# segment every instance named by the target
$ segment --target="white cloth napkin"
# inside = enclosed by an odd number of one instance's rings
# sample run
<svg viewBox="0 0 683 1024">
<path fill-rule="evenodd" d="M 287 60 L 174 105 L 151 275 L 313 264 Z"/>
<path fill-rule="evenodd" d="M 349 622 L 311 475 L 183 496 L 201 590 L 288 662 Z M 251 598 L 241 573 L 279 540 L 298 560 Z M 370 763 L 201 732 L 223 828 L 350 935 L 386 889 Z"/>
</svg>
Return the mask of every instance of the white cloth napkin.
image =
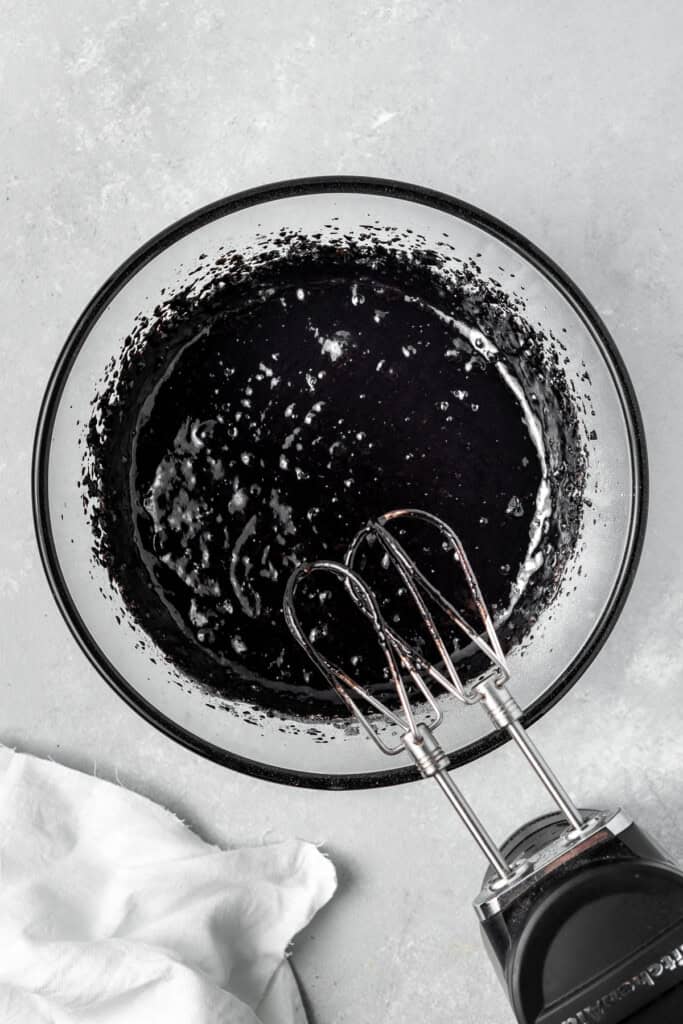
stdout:
<svg viewBox="0 0 683 1024">
<path fill-rule="evenodd" d="M 205 843 L 167 810 L 123 788 L 38 758 L 0 749 L 0 1020 L 5 1024 L 219 1024 L 305 1024 L 306 1018 L 285 952 L 292 938 L 333 894 L 336 885 L 333 865 L 313 845 L 295 840 L 228 852 Z"/>
</svg>

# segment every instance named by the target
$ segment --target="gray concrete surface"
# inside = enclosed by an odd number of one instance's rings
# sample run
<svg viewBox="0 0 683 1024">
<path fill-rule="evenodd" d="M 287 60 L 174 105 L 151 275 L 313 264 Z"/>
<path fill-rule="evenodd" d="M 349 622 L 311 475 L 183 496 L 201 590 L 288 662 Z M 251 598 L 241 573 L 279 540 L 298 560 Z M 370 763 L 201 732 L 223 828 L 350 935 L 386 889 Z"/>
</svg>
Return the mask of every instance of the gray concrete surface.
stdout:
<svg viewBox="0 0 683 1024">
<path fill-rule="evenodd" d="M 172 220 L 223 194 L 270 180 L 317 173 L 354 172 L 411 180 L 460 195 L 511 223 L 544 248 L 587 292 L 614 334 L 632 374 L 647 425 L 652 475 L 650 524 L 644 556 L 631 598 L 605 650 L 562 704 L 532 730 L 577 794 L 596 804 L 623 803 L 683 861 L 681 618 L 681 392 L 683 388 L 683 68 L 680 57 L 683 16 L 678 2 L 519 0 L 512 2 L 335 1 L 170 3 L 163 0 L 2 0 L 0 140 L 0 423 L 0 739 L 113 779 L 165 802 L 211 840 L 234 845 L 271 831 L 325 841 L 341 873 L 339 895 L 297 942 L 294 959 L 316 1024 L 398 1024 L 416 1018 L 435 1024 L 502 1024 L 512 1017 L 482 952 L 468 903 L 478 888 L 483 863 L 431 788 L 414 785 L 385 791 L 333 794 L 288 790 L 235 775 L 198 759 L 154 732 L 121 703 L 86 663 L 60 619 L 39 565 L 30 516 L 29 467 L 33 427 L 46 378 L 67 331 L 95 289 L 129 252 Z M 506 747 L 458 774 L 499 837 L 546 805 L 532 784 L 517 775 L 515 752 Z"/>
</svg>

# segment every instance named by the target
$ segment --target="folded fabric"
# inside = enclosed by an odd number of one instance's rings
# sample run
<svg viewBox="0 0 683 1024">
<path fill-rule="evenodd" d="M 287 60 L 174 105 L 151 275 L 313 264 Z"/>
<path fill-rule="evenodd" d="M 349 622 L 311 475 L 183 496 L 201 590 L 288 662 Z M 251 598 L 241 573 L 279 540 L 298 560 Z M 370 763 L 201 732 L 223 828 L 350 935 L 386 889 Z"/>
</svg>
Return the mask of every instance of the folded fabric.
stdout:
<svg viewBox="0 0 683 1024">
<path fill-rule="evenodd" d="M 228 852 L 205 843 L 167 810 L 123 788 L 45 760 L 0 749 L 0 1020 L 5 1024 L 235 1024 L 305 1024 L 306 1019 L 291 969 L 285 957 L 290 940 L 332 896 L 336 885 L 333 865 L 311 844 L 295 840 Z"/>
</svg>

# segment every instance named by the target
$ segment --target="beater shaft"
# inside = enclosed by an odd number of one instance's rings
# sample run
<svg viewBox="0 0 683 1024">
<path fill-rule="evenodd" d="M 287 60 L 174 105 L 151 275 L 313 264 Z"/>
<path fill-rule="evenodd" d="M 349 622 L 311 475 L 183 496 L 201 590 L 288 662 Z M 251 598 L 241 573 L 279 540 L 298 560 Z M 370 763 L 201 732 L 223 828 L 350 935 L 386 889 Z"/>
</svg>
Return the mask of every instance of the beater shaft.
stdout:
<svg viewBox="0 0 683 1024">
<path fill-rule="evenodd" d="M 567 820 L 578 833 L 586 827 L 586 820 L 545 760 L 523 727 L 518 721 L 508 723 L 506 729 L 521 751 L 543 785 Z"/>
<path fill-rule="evenodd" d="M 502 881 L 509 881 L 513 874 L 502 853 L 469 803 L 448 773 L 449 759 L 436 739 L 432 730 L 423 723 L 417 725 L 416 734 L 408 732 L 401 738 L 405 748 L 413 757 L 422 776 L 426 778 L 434 778 L 469 832 L 489 861 Z"/>
<path fill-rule="evenodd" d="M 487 712 L 495 725 L 506 730 L 525 757 L 544 787 L 574 830 L 580 832 L 589 824 L 575 804 L 521 724 L 521 709 L 505 686 L 487 680 L 475 687 Z"/>
<path fill-rule="evenodd" d="M 509 881 L 513 875 L 502 853 L 456 785 L 446 770 L 440 770 L 434 777 L 437 783 L 471 835 L 495 870 L 502 881 Z"/>
</svg>

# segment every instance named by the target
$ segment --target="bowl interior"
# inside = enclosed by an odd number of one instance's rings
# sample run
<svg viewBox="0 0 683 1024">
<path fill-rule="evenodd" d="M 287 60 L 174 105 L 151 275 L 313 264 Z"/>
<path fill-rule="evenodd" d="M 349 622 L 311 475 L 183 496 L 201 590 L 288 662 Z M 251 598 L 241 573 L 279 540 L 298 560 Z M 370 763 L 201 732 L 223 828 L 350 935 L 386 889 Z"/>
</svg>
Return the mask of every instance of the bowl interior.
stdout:
<svg viewBox="0 0 683 1024">
<path fill-rule="evenodd" d="M 637 415 L 624 369 L 595 313 L 559 271 L 521 238 L 476 210 L 424 191 L 372 182 L 308 182 L 262 190 L 221 203 L 184 221 L 150 243 L 121 268 L 88 307 L 62 353 L 46 396 L 36 441 L 35 500 L 41 551 L 59 603 L 77 638 L 100 671 L 149 720 L 195 750 L 240 769 L 287 782 L 330 787 L 379 784 L 415 777 L 408 758 L 400 755 L 389 761 L 363 734 L 333 721 L 309 723 L 262 713 L 242 702 L 221 708 L 196 679 L 172 667 L 128 611 L 114 582 L 93 557 L 92 522 L 82 486 L 83 435 L 93 397 L 140 316 L 153 319 L 155 308 L 196 281 L 226 253 L 248 251 L 257 233 L 274 236 L 283 231 L 329 240 L 362 238 L 370 223 L 377 238 L 395 239 L 398 225 L 403 242 L 429 249 L 447 243 L 460 260 L 475 257 L 483 278 L 492 278 L 523 299 L 527 322 L 541 325 L 551 344 L 561 345 L 562 367 L 573 394 L 585 450 L 584 512 L 579 534 L 556 597 L 538 620 L 528 641 L 511 651 L 512 691 L 531 717 L 537 717 L 573 682 L 604 639 L 625 594 L 637 555 L 642 528 L 643 458 Z M 454 764 L 486 751 L 496 741 L 484 713 L 475 708 L 465 713 L 443 696 L 446 717 L 439 735 Z"/>
</svg>

